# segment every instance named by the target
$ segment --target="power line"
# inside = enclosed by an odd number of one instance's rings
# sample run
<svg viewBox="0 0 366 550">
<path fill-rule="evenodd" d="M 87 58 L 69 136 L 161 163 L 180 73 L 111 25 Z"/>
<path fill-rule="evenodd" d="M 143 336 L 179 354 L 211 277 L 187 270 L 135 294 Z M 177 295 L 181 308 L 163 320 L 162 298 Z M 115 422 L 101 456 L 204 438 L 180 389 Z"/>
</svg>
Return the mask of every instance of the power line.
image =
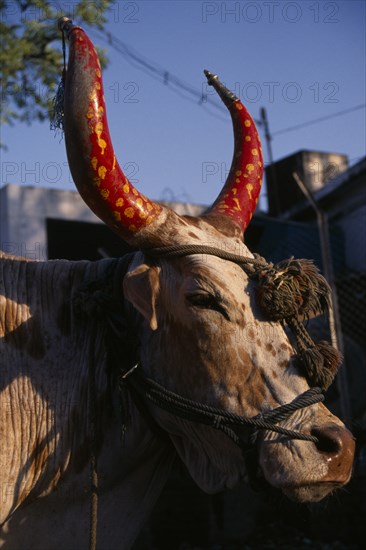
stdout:
<svg viewBox="0 0 366 550">
<path fill-rule="evenodd" d="M 360 109 L 365 108 L 366 104 L 362 104 L 339 112 L 314 119 L 313 120 L 296 125 L 279 130 L 272 132 L 272 136 L 278 135 L 292 131 L 300 129 L 304 127 L 328 120 Z"/>
<path fill-rule="evenodd" d="M 130 46 L 111 33 L 109 32 L 104 33 L 95 29 L 89 29 L 93 34 L 113 48 L 127 60 L 132 65 L 170 88 L 170 90 L 184 99 L 192 102 L 201 107 L 212 107 L 221 112 L 226 112 L 226 108 L 222 104 L 218 103 L 202 92 L 196 89 L 176 75 L 168 70 L 160 66 L 155 62 L 143 56 Z M 366 104 L 361 104 L 339 112 L 334 114 L 328 115 L 289 127 L 272 132 L 272 136 L 276 136 L 312 125 L 365 108 Z M 207 110 L 206 112 L 222 121 L 227 121 L 227 119 L 217 115 L 211 111 Z M 261 123 L 261 121 L 256 120 L 256 123 Z"/>
<path fill-rule="evenodd" d="M 183 98 L 192 102 L 199 106 L 206 107 L 212 107 L 221 112 L 226 112 L 226 108 L 222 105 L 214 101 L 204 93 L 196 89 L 176 75 L 168 70 L 160 66 L 156 63 L 144 57 L 134 49 L 118 38 L 110 33 L 104 34 L 92 29 L 92 31 L 97 37 L 105 42 L 123 56 L 131 64 L 162 83 L 167 86 L 172 91 Z M 207 111 L 213 116 L 223 121 L 228 120 L 214 114 L 213 112 Z"/>
<path fill-rule="evenodd" d="M 200 92 L 171 72 L 159 66 L 154 62 L 145 58 L 134 49 L 108 31 L 99 31 L 91 27 L 89 31 L 113 48 L 119 53 L 125 57 L 130 64 L 142 70 L 150 76 L 160 81 L 169 86 L 172 91 L 184 99 L 192 101 L 200 106 L 213 107 L 221 112 L 226 112 L 226 108 L 221 104 L 214 101 L 202 92 Z M 214 116 L 220 120 L 226 122 L 227 118 L 220 117 L 209 111 L 210 115 Z M 63 11 L 58 1 L 54 3 L 61 13 Z M 190 97 L 185 96 L 183 92 L 187 93 Z M 176 85 L 176 88 L 171 87 Z"/>
</svg>

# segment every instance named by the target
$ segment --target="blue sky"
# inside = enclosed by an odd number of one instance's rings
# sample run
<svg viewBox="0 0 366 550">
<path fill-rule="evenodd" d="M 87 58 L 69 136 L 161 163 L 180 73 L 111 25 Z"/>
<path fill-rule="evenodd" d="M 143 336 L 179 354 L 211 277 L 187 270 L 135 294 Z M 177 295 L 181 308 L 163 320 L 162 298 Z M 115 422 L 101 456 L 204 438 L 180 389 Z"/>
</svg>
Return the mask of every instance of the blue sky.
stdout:
<svg viewBox="0 0 366 550">
<path fill-rule="evenodd" d="M 141 1 L 117 2 L 108 16 L 107 30 L 134 49 L 139 55 L 175 75 L 200 92 L 207 92 L 203 68 L 216 72 L 222 81 L 239 95 L 255 119 L 259 118 L 260 107 L 266 108 L 273 138 L 272 145 L 275 160 L 301 149 L 346 153 L 352 165 L 365 154 L 365 109 L 359 110 L 293 131 L 276 134 L 280 130 L 323 117 L 327 117 L 365 102 L 365 2 L 353 0 L 339 1 L 213 1 Z M 155 199 L 187 200 L 204 204 L 213 201 L 222 185 L 231 162 L 233 142 L 230 115 L 206 104 L 199 106 L 198 100 L 188 101 L 172 91 L 172 86 L 152 77 L 129 63 L 126 57 L 109 45 L 108 52 L 110 63 L 104 74 L 104 84 L 110 130 L 119 162 L 142 192 Z M 8 151 L 2 153 L 1 166 L 2 184 L 10 183 L 69 189 L 74 187 L 68 171 L 64 143 L 49 130 L 47 123 L 29 126 L 22 124 L 2 128 L 2 139 L 7 143 Z M 96 45 L 107 47 L 91 30 L 90 36 Z M 259 126 L 266 162 L 268 158 L 262 130 Z"/>
</svg>

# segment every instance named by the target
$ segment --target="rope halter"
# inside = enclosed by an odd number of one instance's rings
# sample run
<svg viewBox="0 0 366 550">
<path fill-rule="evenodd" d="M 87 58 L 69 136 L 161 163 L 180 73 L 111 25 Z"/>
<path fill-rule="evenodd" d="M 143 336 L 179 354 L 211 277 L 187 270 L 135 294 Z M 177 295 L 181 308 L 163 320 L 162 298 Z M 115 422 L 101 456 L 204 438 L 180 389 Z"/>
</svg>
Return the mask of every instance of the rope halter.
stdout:
<svg viewBox="0 0 366 550">
<path fill-rule="evenodd" d="M 144 376 L 139 369 L 139 363 L 120 376 L 120 387 L 127 383 L 133 395 L 141 399 L 146 399 L 167 412 L 186 420 L 206 425 L 223 432 L 237 445 L 243 450 L 247 450 L 255 445 L 260 430 L 272 431 L 292 439 L 302 440 L 317 443 L 319 438 L 311 435 L 277 426 L 278 423 L 287 419 L 296 411 L 320 402 L 324 401 L 324 396 L 320 388 L 312 388 L 298 396 L 291 402 L 269 411 L 264 412 L 252 417 L 241 416 L 228 411 L 197 402 L 184 397 L 163 387 L 155 381 Z M 250 433 L 245 439 L 241 428 L 250 428 Z"/>
<path fill-rule="evenodd" d="M 221 431 L 244 451 L 254 447 L 259 431 L 271 431 L 290 438 L 318 443 L 318 438 L 313 435 L 287 429 L 276 424 L 288 419 L 294 412 L 325 400 L 322 391 L 328 388 L 334 377 L 340 356 L 336 350 L 326 343 L 315 344 L 298 318 L 320 312 L 328 303 L 329 287 L 312 262 L 308 260 L 290 260 L 274 265 L 258 255 L 252 258 L 234 254 L 218 248 L 196 245 L 178 245 L 142 251 L 147 257 L 169 259 L 181 257 L 192 254 L 208 254 L 239 264 L 248 276 L 258 282 L 256 297 L 261 308 L 270 320 L 288 324 L 295 335 L 299 358 L 305 375 L 311 385 L 315 386 L 296 397 L 292 402 L 251 417 L 240 416 L 227 411 L 194 401 L 171 391 L 143 375 L 138 363 L 128 371 L 121 373 L 120 388 L 128 386 L 137 405 L 145 416 L 150 414 L 145 405 L 146 400 L 174 415 L 192 422 L 200 423 Z M 249 428 L 249 433 L 243 434 L 243 428 Z"/>
</svg>

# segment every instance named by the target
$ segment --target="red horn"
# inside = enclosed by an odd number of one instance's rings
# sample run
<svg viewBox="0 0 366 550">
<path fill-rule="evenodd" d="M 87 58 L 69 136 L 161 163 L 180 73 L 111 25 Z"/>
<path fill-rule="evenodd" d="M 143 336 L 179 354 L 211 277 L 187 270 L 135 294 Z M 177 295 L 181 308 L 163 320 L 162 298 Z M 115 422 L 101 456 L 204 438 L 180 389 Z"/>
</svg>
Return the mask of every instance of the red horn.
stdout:
<svg viewBox="0 0 366 550">
<path fill-rule="evenodd" d="M 59 21 L 59 26 L 67 35 L 70 45 L 69 58 L 65 85 L 64 116 L 65 140 L 70 169 L 75 183 L 83 199 L 94 212 L 99 217 L 123 238 L 132 241 L 137 232 L 148 225 L 161 213 L 162 207 L 140 194 L 124 174 L 116 159 L 108 127 L 100 63 L 96 50 L 83 29 L 73 25 L 71 20 L 64 17 Z"/>
<path fill-rule="evenodd" d="M 204 71 L 208 80 L 208 84 L 213 86 L 231 113 L 235 141 L 233 158 L 229 174 L 221 193 L 207 213 L 212 214 L 222 214 L 234 220 L 244 231 L 250 222 L 258 201 L 263 175 L 263 162 L 261 145 L 256 125 L 242 102 L 219 81 L 218 76 L 213 74 L 208 71 Z"/>
</svg>

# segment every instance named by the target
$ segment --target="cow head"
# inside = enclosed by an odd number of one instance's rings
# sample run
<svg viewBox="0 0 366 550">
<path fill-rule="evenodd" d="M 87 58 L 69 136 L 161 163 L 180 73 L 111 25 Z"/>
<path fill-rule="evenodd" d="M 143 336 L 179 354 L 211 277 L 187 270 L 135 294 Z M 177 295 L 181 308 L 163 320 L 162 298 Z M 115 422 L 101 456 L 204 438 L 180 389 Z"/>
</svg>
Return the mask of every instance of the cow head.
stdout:
<svg viewBox="0 0 366 550">
<path fill-rule="evenodd" d="M 149 259 L 149 254 L 138 252 L 123 282 L 125 296 L 133 310 L 130 315 L 141 344 L 141 363 L 145 374 L 174 391 L 192 399 L 246 416 L 252 416 L 290 401 L 310 387 L 293 359 L 294 352 L 281 325 L 267 321 L 256 305 L 253 284 L 239 264 L 210 255 L 193 254 L 177 259 Z M 197 218 L 182 216 L 142 195 L 124 175 L 116 160 L 108 129 L 100 65 L 95 49 L 83 30 L 65 19 L 60 24 L 70 40 L 70 55 L 65 86 L 65 136 L 69 164 L 77 188 L 89 207 L 124 240 L 143 250 L 175 244 L 203 244 L 251 257 L 242 237 L 258 201 L 263 171 L 263 162 L 259 138 L 254 122 L 240 100 L 231 93 L 211 73 L 206 72 L 209 83 L 213 85 L 232 115 L 235 143 L 234 155 L 229 176 L 218 198 L 206 214 Z M 296 412 L 285 423 L 286 427 L 317 435 L 318 443 L 294 440 L 272 432 L 264 432 L 259 441 L 259 461 L 265 477 L 273 485 L 280 488 L 291 498 L 301 501 L 317 501 L 350 479 L 354 449 L 353 439 L 340 420 L 332 415 L 321 403 Z M 208 493 L 235 485 L 246 474 L 241 451 L 225 435 L 204 426 L 185 421 L 152 406 L 151 413 L 167 432 L 194 479 Z"/>
</svg>

